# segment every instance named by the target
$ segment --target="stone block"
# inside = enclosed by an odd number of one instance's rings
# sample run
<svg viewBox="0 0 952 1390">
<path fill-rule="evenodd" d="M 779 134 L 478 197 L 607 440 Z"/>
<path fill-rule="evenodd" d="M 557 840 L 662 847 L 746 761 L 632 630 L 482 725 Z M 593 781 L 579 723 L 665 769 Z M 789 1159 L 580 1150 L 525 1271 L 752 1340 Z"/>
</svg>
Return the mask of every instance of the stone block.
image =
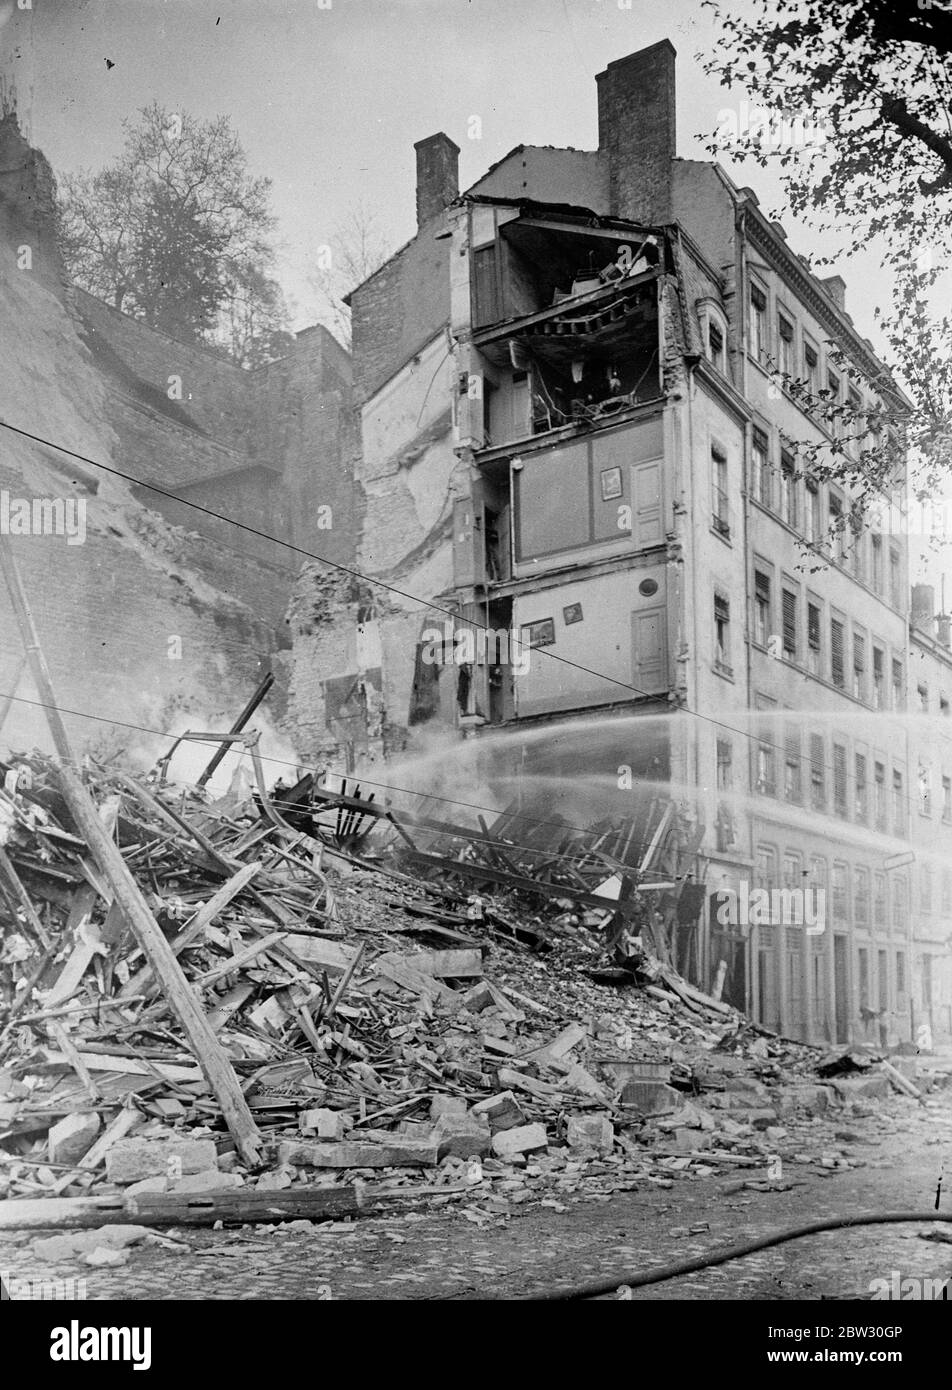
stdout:
<svg viewBox="0 0 952 1390">
<path fill-rule="evenodd" d="M 101 1128 L 101 1121 L 97 1112 L 75 1112 L 65 1116 L 51 1127 L 48 1134 L 48 1155 L 51 1163 L 69 1166 L 78 1163 L 90 1148 Z"/>
<path fill-rule="evenodd" d="M 181 1177 L 171 1184 L 171 1191 L 178 1193 L 192 1193 L 222 1191 L 233 1189 L 244 1186 L 244 1179 L 241 1174 L 220 1171 L 215 1168 Z"/>
<path fill-rule="evenodd" d="M 396 1166 L 437 1166 L 437 1142 L 431 1138 L 419 1139 L 391 1135 L 388 1143 L 349 1141 L 334 1142 L 330 1141 L 282 1141 L 276 1147 L 277 1162 L 303 1167 L 332 1168 L 374 1168 Z"/>
<path fill-rule="evenodd" d="M 526 1118 L 510 1089 L 472 1105 L 470 1113 L 477 1116 L 484 1116 L 488 1122 L 492 1134 L 525 1125 Z"/>
<path fill-rule="evenodd" d="M 636 1108 L 644 1115 L 655 1115 L 673 1113 L 681 1109 L 685 1101 L 682 1093 L 664 1083 L 655 1081 L 629 1081 L 623 1088 L 621 1094 L 621 1104 Z"/>
<path fill-rule="evenodd" d="M 431 1135 L 438 1142 L 438 1160 L 451 1156 L 461 1159 L 480 1158 L 489 1152 L 492 1140 L 488 1122 L 472 1115 L 444 1114 L 437 1120 Z"/>
<path fill-rule="evenodd" d="M 567 1127 L 567 1141 L 570 1148 L 577 1149 L 590 1149 L 600 1153 L 611 1153 L 614 1141 L 614 1129 L 610 1116 L 601 1114 L 586 1114 L 569 1117 Z"/>
<path fill-rule="evenodd" d="M 325 1108 L 315 1108 L 302 1112 L 300 1118 L 301 1132 L 314 1131 L 320 1139 L 341 1140 L 354 1126 L 354 1117 L 346 1112 L 332 1110 Z"/>
<path fill-rule="evenodd" d="M 128 1184 L 147 1177 L 162 1176 L 173 1178 L 179 1175 L 202 1172 L 217 1165 L 217 1150 L 213 1141 L 206 1139 L 189 1139 L 172 1134 L 158 1138 L 131 1138 L 117 1141 L 106 1154 L 106 1173 L 108 1180 L 120 1184 Z"/>
<path fill-rule="evenodd" d="M 504 1159 L 541 1150 L 549 1145 L 544 1125 L 537 1123 L 532 1123 L 498 1132 L 492 1137 L 492 1151 L 496 1156 Z"/>
<path fill-rule="evenodd" d="M 467 1111 L 467 1101 L 462 1097 L 440 1094 L 433 1097 L 431 1101 L 430 1112 L 430 1119 L 436 1121 L 445 1115 L 465 1115 Z"/>
</svg>

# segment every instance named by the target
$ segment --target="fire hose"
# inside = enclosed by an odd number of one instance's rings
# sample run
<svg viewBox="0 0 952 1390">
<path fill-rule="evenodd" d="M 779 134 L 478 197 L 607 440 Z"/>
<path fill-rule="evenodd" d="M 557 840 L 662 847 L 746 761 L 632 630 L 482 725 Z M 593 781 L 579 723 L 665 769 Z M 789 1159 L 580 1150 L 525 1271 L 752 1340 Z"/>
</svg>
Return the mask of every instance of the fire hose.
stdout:
<svg viewBox="0 0 952 1390">
<path fill-rule="evenodd" d="M 828 1218 L 804 1224 L 752 1240 L 741 1242 L 712 1253 L 642 1272 L 625 1274 L 584 1284 L 568 1289 L 561 1289 L 532 1297 L 534 1301 L 583 1300 L 610 1293 L 621 1288 L 643 1287 L 723 1264 L 756 1252 L 807 1236 L 848 1228 L 872 1225 L 919 1222 L 939 1222 L 952 1223 L 952 1214 L 940 1214 L 936 1212 L 909 1211 L 882 1213 L 863 1213 L 852 1216 Z"/>
</svg>

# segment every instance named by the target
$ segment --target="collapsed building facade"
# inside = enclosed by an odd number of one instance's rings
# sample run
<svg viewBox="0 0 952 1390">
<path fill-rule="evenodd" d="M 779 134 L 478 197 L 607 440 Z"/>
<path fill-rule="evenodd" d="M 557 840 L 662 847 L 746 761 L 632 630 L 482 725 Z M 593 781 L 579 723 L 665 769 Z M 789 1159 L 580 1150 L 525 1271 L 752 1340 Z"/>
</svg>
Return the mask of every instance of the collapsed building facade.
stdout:
<svg viewBox="0 0 952 1390">
<path fill-rule="evenodd" d="M 477 742 L 463 774 L 540 816 L 562 809 L 571 823 L 612 816 L 633 826 L 625 861 L 684 901 L 677 966 L 772 1028 L 805 1040 L 898 1042 L 950 1033 L 948 842 L 910 811 L 908 558 L 901 527 L 827 544 L 828 527 L 850 506 L 843 489 L 797 468 L 796 441 L 823 439 L 825 427 L 785 388 L 784 373 L 851 403 L 903 402 L 871 347 L 852 326 L 839 277 L 817 279 L 748 189 L 738 189 L 718 165 L 675 156 L 675 51 L 666 41 L 614 63 L 598 76 L 599 150 L 517 147 L 460 195 L 455 144 L 441 133 L 416 145 L 418 234 L 352 295 L 360 512 L 357 570 L 374 583 L 308 570 L 291 606 L 295 654 L 291 709 L 301 747 L 342 770 L 383 764 L 416 747 L 439 747 L 452 765 L 453 739 Z M 747 922 L 723 908 L 759 888 L 781 903 L 786 889 L 826 895 L 825 929 L 811 931 L 775 907 Z M 944 647 L 930 633 L 935 706 L 947 714 L 952 682 Z M 939 886 L 928 914 L 919 883 L 923 864 Z M 923 851 L 910 869 L 909 838 L 923 835 Z M 805 544 L 821 562 L 804 567 Z"/>
</svg>

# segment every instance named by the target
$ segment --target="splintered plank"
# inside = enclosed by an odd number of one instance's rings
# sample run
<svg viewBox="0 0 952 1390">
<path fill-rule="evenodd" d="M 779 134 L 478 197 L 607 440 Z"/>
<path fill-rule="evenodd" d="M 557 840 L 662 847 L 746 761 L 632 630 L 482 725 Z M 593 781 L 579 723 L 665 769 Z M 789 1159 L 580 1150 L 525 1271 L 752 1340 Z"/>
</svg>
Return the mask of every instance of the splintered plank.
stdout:
<svg viewBox="0 0 952 1390">
<path fill-rule="evenodd" d="M 75 821 L 125 913 L 138 942 L 184 1032 L 205 1077 L 222 1110 L 222 1114 L 245 1163 L 256 1164 L 261 1140 L 232 1066 L 156 920 L 149 909 L 117 846 L 105 829 L 89 793 L 73 768 L 64 764 L 57 769 L 58 780 Z"/>
</svg>

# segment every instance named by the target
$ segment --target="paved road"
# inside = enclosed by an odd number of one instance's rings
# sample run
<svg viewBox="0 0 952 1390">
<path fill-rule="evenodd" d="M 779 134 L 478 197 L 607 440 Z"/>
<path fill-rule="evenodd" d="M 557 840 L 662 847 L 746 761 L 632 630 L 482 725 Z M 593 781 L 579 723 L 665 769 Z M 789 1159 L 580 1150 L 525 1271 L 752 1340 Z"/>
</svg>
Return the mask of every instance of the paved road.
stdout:
<svg viewBox="0 0 952 1390">
<path fill-rule="evenodd" d="M 534 1298 L 553 1290 L 666 1264 L 810 1220 L 865 1211 L 932 1210 L 942 1155 L 948 1173 L 941 1210 L 952 1213 L 952 1123 L 948 1101 L 924 1111 L 899 1097 L 876 1115 L 838 1120 L 839 1147 L 854 1167 L 830 1170 L 788 1160 L 783 1171 L 787 1190 L 738 1192 L 738 1177 L 677 1177 L 670 1189 L 647 1185 L 629 1193 L 548 1195 L 553 1207 L 527 1202 L 503 1216 L 487 1210 L 485 1192 L 398 1215 L 316 1226 L 248 1227 L 235 1231 L 180 1230 L 168 1233 L 186 1242 L 186 1253 L 137 1247 L 123 1269 L 88 1269 L 78 1264 L 42 1271 L 26 1237 L 0 1244 L 0 1263 L 18 1277 L 82 1275 L 90 1299 L 256 1299 L 457 1300 Z M 633 1290 L 635 1300 L 808 1300 L 870 1298 L 872 1280 L 893 1278 L 946 1279 L 952 1277 L 952 1245 L 924 1240 L 925 1226 L 870 1227 L 812 1237 L 669 1282 Z M 816 1151 L 829 1143 L 830 1129 L 818 1123 Z"/>
</svg>

